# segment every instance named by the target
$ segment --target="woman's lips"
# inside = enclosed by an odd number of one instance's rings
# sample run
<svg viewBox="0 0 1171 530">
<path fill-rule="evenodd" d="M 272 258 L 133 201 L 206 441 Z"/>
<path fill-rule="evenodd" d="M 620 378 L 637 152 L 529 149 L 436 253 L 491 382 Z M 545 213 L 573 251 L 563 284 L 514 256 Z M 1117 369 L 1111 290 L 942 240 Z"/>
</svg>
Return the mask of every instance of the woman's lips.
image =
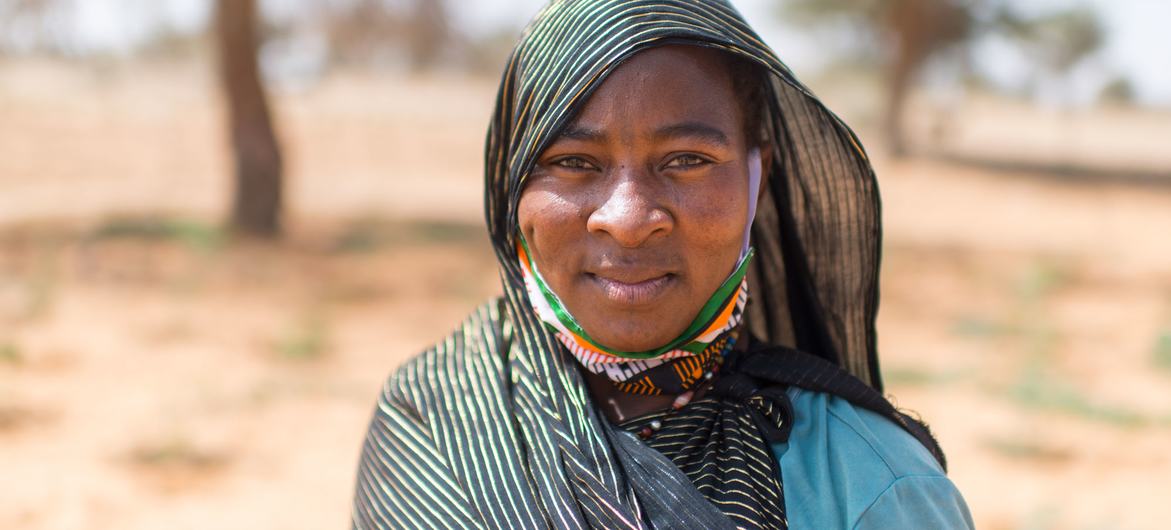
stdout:
<svg viewBox="0 0 1171 530">
<path fill-rule="evenodd" d="M 617 303 L 629 305 L 642 305 L 651 303 L 658 299 L 675 280 L 674 274 L 666 274 L 631 283 L 594 274 L 589 275 L 599 285 L 605 298 Z"/>
</svg>

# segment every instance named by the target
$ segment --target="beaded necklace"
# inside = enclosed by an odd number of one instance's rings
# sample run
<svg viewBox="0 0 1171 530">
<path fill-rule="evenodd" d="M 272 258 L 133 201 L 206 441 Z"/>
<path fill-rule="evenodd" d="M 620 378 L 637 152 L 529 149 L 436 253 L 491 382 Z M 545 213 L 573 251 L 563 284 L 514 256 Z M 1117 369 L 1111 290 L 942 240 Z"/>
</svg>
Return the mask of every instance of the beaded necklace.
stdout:
<svg viewBox="0 0 1171 530">
<path fill-rule="evenodd" d="M 739 327 L 718 339 L 719 344 L 713 343 L 711 361 L 705 364 L 705 368 L 694 378 L 694 382 L 677 395 L 670 407 L 666 411 L 650 415 L 654 418 L 641 428 L 637 433 L 639 437 L 645 440 L 651 437 L 662 428 L 662 421 L 690 404 L 696 394 L 705 389 L 714 379 L 719 372 L 727 354 L 732 350 L 735 345 L 740 332 Z M 693 358 L 684 358 L 670 363 L 666 366 L 688 360 Z"/>
</svg>

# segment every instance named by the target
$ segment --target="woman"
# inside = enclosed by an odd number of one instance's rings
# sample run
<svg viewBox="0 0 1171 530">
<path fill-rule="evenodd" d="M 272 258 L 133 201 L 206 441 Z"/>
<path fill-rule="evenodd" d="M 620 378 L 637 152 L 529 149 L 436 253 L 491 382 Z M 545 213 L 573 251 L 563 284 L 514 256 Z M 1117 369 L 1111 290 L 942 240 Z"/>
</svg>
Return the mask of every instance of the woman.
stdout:
<svg viewBox="0 0 1171 530">
<path fill-rule="evenodd" d="M 504 296 L 481 307 L 449 338 L 401 367 L 384 388 L 362 453 L 352 517 L 357 528 L 970 528 L 967 507 L 943 471 L 943 455 L 925 428 L 897 411 L 882 397 L 874 335 L 880 238 L 877 191 L 869 162 L 851 131 L 809 94 L 725 1 L 553 0 L 530 24 L 506 67 L 486 148 L 486 217 L 501 270 Z"/>
</svg>

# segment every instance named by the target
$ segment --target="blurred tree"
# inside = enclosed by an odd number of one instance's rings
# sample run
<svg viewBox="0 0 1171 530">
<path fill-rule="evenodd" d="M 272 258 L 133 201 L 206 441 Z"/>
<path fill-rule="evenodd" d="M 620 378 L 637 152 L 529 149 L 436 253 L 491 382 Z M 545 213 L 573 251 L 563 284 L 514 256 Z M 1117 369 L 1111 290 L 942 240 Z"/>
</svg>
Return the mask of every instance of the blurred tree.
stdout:
<svg viewBox="0 0 1171 530">
<path fill-rule="evenodd" d="M 1087 5 L 1080 5 L 1068 9 L 1044 14 L 1034 18 L 1025 18 L 1008 9 L 1001 9 L 998 18 L 998 25 L 1005 33 L 1023 46 L 1025 52 L 1055 86 L 1068 87 L 1064 80 L 1077 67 L 1101 48 L 1105 40 L 1105 32 L 1095 11 Z"/>
<path fill-rule="evenodd" d="M 414 5 L 409 17 L 407 30 L 408 45 L 411 67 L 414 71 L 420 71 L 430 67 L 437 63 L 446 42 L 451 38 L 447 12 L 443 0 L 415 0 Z"/>
<path fill-rule="evenodd" d="M 232 228 L 242 233 L 263 237 L 277 237 L 281 232 L 280 215 L 282 199 L 282 160 L 259 68 L 256 0 L 218 0 L 215 19 L 221 79 L 227 103 L 230 137 L 235 159 L 235 186 L 230 221 Z"/>
<path fill-rule="evenodd" d="M 45 53 L 56 54 L 66 51 L 69 45 L 69 39 L 65 38 L 65 26 L 61 21 L 70 6 L 66 0 L 0 0 L 0 49 L 7 51 L 11 50 L 21 52 L 37 51 Z"/>
<path fill-rule="evenodd" d="M 355 64 L 376 62 L 380 54 L 376 52 L 380 47 L 378 43 L 385 42 L 389 35 L 400 35 L 397 19 L 386 7 L 381 0 L 356 0 L 347 4 L 330 3 L 324 6 L 323 22 L 329 45 L 330 63 Z"/>
<path fill-rule="evenodd" d="M 394 51 L 399 51 L 412 71 L 420 71 L 433 67 L 440 59 L 444 51 L 455 42 L 455 36 L 451 30 L 446 3 L 442 0 L 410 0 L 406 2 L 389 2 L 385 0 L 352 0 L 354 1 L 326 5 L 325 24 L 329 40 L 331 60 L 347 64 L 376 63 L 383 60 Z"/>
<path fill-rule="evenodd" d="M 931 58 L 950 47 L 965 42 L 973 33 L 974 17 L 970 3 L 960 0 L 789 0 L 784 6 L 788 14 L 795 18 L 816 23 L 834 20 L 850 22 L 855 28 L 871 33 L 873 38 L 881 42 L 888 53 L 886 60 L 886 91 L 883 124 L 890 152 L 897 157 L 907 153 L 907 144 L 903 123 L 903 117 L 908 97 L 917 77 Z"/>
<path fill-rule="evenodd" d="M 1098 95 L 1098 100 L 1102 103 L 1113 105 L 1122 106 L 1132 105 L 1135 101 L 1136 96 L 1134 87 L 1131 81 L 1127 78 L 1119 75 L 1103 86 Z"/>
</svg>

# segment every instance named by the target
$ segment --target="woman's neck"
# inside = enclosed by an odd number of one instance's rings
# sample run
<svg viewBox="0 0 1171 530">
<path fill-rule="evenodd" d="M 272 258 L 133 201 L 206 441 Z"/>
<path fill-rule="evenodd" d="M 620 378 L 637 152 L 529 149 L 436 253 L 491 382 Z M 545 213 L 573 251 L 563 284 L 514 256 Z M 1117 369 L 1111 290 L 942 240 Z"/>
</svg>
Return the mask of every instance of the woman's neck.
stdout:
<svg viewBox="0 0 1171 530">
<path fill-rule="evenodd" d="M 678 395 L 663 395 L 651 396 L 628 393 L 621 390 L 605 375 L 592 373 L 581 370 L 595 404 L 612 423 L 619 424 L 634 418 L 669 409 Z M 740 335 L 742 339 L 737 341 L 732 349 L 746 351 L 750 341 L 748 334 L 742 325 Z M 699 400 L 706 390 L 706 385 L 701 385 L 696 391 L 692 400 Z"/>
<path fill-rule="evenodd" d="M 584 370 L 582 371 L 595 404 L 606 416 L 612 423 L 619 424 L 631 419 L 668 408 L 676 397 L 669 395 L 648 396 L 628 393 L 618 389 L 612 381 L 604 375 L 590 373 Z"/>
</svg>

